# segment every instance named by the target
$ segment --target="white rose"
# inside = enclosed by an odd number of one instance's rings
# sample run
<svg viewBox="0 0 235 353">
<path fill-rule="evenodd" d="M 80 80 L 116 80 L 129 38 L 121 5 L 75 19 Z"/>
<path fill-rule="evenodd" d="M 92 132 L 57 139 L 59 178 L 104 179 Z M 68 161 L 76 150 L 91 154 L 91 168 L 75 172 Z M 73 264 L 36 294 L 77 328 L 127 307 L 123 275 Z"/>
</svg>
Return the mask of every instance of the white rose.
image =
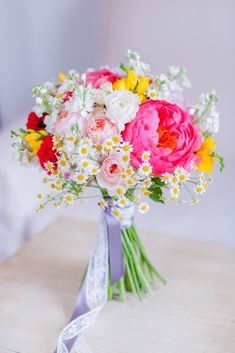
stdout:
<svg viewBox="0 0 235 353">
<path fill-rule="evenodd" d="M 105 103 L 107 111 L 107 115 L 113 123 L 117 124 L 120 131 L 124 130 L 126 124 L 134 119 L 139 109 L 139 100 L 138 96 L 130 91 L 124 90 L 116 90 L 105 97 Z"/>
</svg>

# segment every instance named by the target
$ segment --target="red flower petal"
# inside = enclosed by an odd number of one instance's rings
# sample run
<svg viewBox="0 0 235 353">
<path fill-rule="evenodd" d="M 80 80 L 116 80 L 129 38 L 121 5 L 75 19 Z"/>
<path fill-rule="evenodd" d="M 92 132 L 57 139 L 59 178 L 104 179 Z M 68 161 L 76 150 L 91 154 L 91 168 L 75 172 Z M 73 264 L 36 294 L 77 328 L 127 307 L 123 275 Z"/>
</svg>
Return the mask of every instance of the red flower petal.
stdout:
<svg viewBox="0 0 235 353">
<path fill-rule="evenodd" d="M 39 150 L 37 154 L 39 159 L 40 164 L 43 169 L 46 170 L 45 163 L 49 162 L 53 163 L 55 170 L 57 167 L 57 157 L 56 152 L 53 147 L 53 136 L 51 135 L 47 136 L 45 136 Z M 48 172 L 48 174 L 51 174 L 51 172 Z"/>
<path fill-rule="evenodd" d="M 47 114 L 44 113 L 42 117 L 38 117 L 34 112 L 31 112 L 28 116 L 28 118 L 26 126 L 27 129 L 37 130 L 41 130 L 45 129 L 44 119 Z"/>
</svg>

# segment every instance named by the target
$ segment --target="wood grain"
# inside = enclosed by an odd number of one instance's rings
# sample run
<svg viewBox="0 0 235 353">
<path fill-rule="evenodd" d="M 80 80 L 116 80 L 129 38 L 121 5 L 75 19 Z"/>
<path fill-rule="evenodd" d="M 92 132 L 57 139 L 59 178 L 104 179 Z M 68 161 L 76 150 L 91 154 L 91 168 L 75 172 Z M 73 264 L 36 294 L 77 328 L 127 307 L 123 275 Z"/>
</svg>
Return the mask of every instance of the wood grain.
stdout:
<svg viewBox="0 0 235 353">
<path fill-rule="evenodd" d="M 168 284 L 164 286 L 159 285 L 150 296 L 140 303 L 130 295 L 125 303 L 111 302 L 106 306 L 94 324 L 87 329 L 83 336 L 89 344 L 94 353 L 229 353 L 235 353 L 235 248 L 219 244 L 164 236 L 143 232 L 142 238 L 153 261 L 168 280 Z M 60 219 L 41 235 L 25 245 L 23 249 L 0 266 L 0 353 L 53 353 L 60 330 L 65 326 L 71 314 L 80 283 L 96 235 L 96 224 L 64 219 Z"/>
</svg>

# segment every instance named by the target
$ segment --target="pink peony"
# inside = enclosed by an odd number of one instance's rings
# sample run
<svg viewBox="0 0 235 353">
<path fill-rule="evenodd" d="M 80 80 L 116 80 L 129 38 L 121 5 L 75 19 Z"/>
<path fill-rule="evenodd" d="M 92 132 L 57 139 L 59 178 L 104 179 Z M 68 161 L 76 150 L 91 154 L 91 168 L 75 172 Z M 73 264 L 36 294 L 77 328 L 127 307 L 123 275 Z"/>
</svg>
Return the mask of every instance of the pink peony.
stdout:
<svg viewBox="0 0 235 353">
<path fill-rule="evenodd" d="M 102 144 L 105 140 L 113 137 L 114 136 L 119 134 L 119 132 L 118 127 L 107 118 L 102 110 L 97 110 L 97 111 L 91 114 L 86 126 L 86 133 L 88 137 L 92 139 L 94 143 Z"/>
<path fill-rule="evenodd" d="M 117 80 L 121 78 L 119 75 L 107 69 L 104 68 L 97 71 L 90 71 L 86 72 L 86 80 L 87 84 L 91 83 L 92 84 L 94 88 L 100 88 L 102 84 L 108 82 L 113 83 Z"/>
<path fill-rule="evenodd" d="M 138 168 L 142 162 L 142 155 L 145 150 L 151 152 L 150 159 L 150 163 L 153 168 L 153 173 L 158 176 L 167 172 L 172 173 L 178 165 L 187 169 L 191 161 L 196 159 L 195 153 L 199 148 L 201 144 L 201 137 L 198 127 L 192 124 L 192 119 L 190 115 L 176 105 L 160 100 L 149 100 L 141 105 L 135 119 L 128 124 L 122 134 L 125 141 L 129 141 L 133 146 L 133 151 L 131 157 L 131 162 L 134 167 Z"/>
<path fill-rule="evenodd" d="M 100 187 L 105 188 L 109 190 L 113 190 L 114 189 L 119 185 L 121 184 L 122 180 L 122 169 L 123 167 L 118 153 L 116 153 L 105 158 L 102 163 L 100 172 L 97 175 L 97 181 Z"/>
</svg>

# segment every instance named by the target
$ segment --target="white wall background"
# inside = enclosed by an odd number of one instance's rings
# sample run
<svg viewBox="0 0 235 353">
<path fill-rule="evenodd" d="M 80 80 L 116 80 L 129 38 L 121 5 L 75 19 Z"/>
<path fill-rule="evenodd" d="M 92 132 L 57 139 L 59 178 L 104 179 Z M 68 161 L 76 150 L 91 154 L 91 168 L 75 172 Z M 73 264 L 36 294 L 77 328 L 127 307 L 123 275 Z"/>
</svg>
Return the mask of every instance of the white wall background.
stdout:
<svg viewBox="0 0 235 353">
<path fill-rule="evenodd" d="M 65 71 L 73 68 L 85 70 L 87 66 L 97 66 L 100 51 L 101 35 L 102 28 L 101 24 L 102 8 L 97 0 L 42 0 L 38 1 L 32 0 L 0 0 L 0 97 L 1 117 L 4 124 L 15 119 L 22 113 L 29 110 L 32 104 L 31 89 L 36 84 L 57 76 L 58 72 Z"/>
<path fill-rule="evenodd" d="M 18 246 L 22 239 L 36 233 L 56 216 L 64 214 L 52 209 L 39 215 L 34 213 L 36 202 L 34 196 L 40 188 L 39 181 L 40 177 L 32 170 L 26 170 L 10 162 L 9 145 L 9 121 L 16 126 L 22 124 L 19 120 L 32 104 L 30 92 L 33 85 L 55 76 L 58 72 L 72 68 L 82 71 L 87 67 L 108 64 L 119 64 L 128 48 L 138 51 L 142 56 L 143 60 L 150 63 L 153 71 L 164 72 L 169 64 L 182 65 L 188 68 L 188 72 L 193 87 L 187 91 L 188 96 L 194 103 L 200 93 L 215 88 L 221 97 L 219 105 L 221 113 L 221 130 L 217 137 L 219 152 L 224 155 L 226 164 L 225 172 L 221 175 L 216 169 L 214 184 L 196 207 L 185 206 L 179 207 L 172 205 L 163 206 L 159 205 L 153 206 L 147 216 L 138 218 L 139 227 L 147 227 L 166 234 L 194 237 L 231 243 L 235 243 L 234 208 L 235 149 L 233 144 L 235 127 L 234 89 L 235 73 L 235 47 L 234 43 L 235 25 L 235 0 L 144 0 L 121 0 L 117 1 L 105 0 L 43 0 L 39 1 L 21 0 L 0 0 L 0 103 L 1 117 L 5 126 L 0 136 L 0 173 L 8 185 L 0 190 L 0 255 L 10 251 Z M 94 201 L 67 209 L 65 214 L 96 220 L 99 212 Z"/>
</svg>

